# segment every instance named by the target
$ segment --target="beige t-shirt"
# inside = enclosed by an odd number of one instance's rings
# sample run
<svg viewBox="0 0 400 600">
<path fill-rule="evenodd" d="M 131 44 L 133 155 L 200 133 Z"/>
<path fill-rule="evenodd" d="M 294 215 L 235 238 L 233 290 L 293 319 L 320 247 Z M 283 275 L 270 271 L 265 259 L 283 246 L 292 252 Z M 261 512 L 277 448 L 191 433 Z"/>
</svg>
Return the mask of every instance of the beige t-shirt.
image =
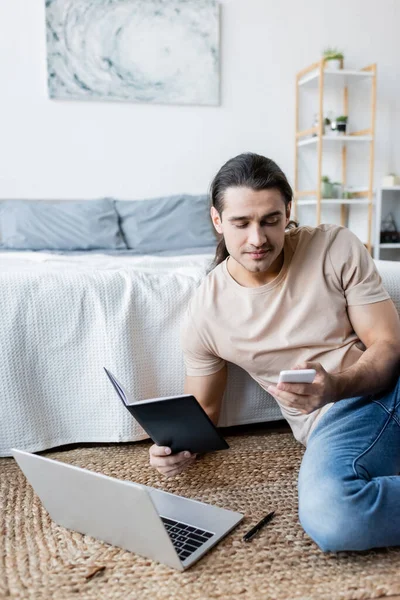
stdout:
<svg viewBox="0 0 400 600">
<path fill-rule="evenodd" d="M 277 277 L 271 283 L 252 288 L 241 286 L 229 275 L 226 259 L 206 276 L 190 301 L 182 326 L 181 339 L 187 376 L 203 376 L 216 373 L 229 361 L 243 368 L 264 389 L 278 381 L 279 372 L 303 361 L 318 361 L 330 374 L 350 368 L 366 349 L 354 331 L 348 317 L 347 306 L 363 305 L 382 301 L 391 298 L 384 288 L 372 258 L 360 240 L 346 228 L 330 225 L 321 225 L 314 228 L 305 226 L 288 230 L 285 234 L 283 267 Z M 308 415 L 280 405 L 281 412 L 288 422 L 296 439 L 305 444 L 318 419 L 332 404 L 328 404 Z"/>
</svg>

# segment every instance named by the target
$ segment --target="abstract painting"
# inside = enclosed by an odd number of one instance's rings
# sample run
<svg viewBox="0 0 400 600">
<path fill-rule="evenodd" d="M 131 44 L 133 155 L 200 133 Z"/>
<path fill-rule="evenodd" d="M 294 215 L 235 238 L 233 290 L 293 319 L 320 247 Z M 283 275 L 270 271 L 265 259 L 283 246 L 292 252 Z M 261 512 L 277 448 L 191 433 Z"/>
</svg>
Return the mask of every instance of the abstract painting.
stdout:
<svg viewBox="0 0 400 600">
<path fill-rule="evenodd" d="M 50 97 L 55 99 L 88 100 L 119 100 L 133 102 L 210 105 L 219 105 L 219 6 L 217 0 L 46 0 L 48 87 Z"/>
</svg>

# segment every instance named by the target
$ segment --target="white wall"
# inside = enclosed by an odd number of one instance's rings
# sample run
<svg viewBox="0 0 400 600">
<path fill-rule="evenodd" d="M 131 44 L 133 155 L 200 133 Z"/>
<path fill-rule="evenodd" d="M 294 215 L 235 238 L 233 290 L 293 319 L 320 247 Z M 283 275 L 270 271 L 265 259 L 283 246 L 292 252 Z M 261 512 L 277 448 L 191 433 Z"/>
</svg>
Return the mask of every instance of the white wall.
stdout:
<svg viewBox="0 0 400 600">
<path fill-rule="evenodd" d="M 400 100 L 398 76 L 400 71 L 400 2 L 396 0 L 311 0 L 301 3 L 296 0 L 226 0 L 222 3 L 221 107 L 191 107 L 118 103 L 50 101 L 46 95 L 45 0 L 0 0 L 0 198 L 90 198 L 108 195 L 121 198 L 139 198 L 182 192 L 204 192 L 217 169 L 230 157 L 244 151 L 254 151 L 274 158 L 293 182 L 294 84 L 297 71 L 319 59 L 322 49 L 331 44 L 344 50 L 346 68 L 357 68 L 373 62 L 378 63 L 378 103 L 376 157 L 376 173 L 378 177 L 391 170 L 400 171 Z"/>
</svg>

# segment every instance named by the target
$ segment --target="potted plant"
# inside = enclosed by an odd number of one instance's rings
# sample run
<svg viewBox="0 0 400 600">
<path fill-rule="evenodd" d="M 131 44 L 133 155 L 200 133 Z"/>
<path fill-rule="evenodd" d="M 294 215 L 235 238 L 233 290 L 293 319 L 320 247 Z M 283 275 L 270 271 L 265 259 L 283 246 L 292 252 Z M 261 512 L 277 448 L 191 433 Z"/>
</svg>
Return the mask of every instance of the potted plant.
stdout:
<svg viewBox="0 0 400 600">
<path fill-rule="evenodd" d="M 331 131 L 331 120 L 327 117 L 325 117 L 324 122 L 324 134 L 326 135 L 330 133 Z"/>
<path fill-rule="evenodd" d="M 332 184 L 328 176 L 322 176 L 321 179 L 321 194 L 322 198 L 332 198 L 333 190 Z"/>
<path fill-rule="evenodd" d="M 342 52 L 339 51 L 335 48 L 326 48 L 323 53 L 323 57 L 325 62 L 325 69 L 337 70 L 342 68 L 344 56 Z"/>
<path fill-rule="evenodd" d="M 336 127 L 339 134 L 344 135 L 346 132 L 348 117 L 343 115 L 336 118 Z"/>
</svg>

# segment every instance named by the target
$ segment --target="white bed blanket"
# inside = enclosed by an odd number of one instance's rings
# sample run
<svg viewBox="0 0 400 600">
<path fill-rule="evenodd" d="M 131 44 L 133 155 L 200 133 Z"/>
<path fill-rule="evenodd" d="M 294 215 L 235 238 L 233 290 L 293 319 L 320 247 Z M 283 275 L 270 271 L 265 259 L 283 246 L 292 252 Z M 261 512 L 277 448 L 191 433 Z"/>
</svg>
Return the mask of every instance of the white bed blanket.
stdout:
<svg viewBox="0 0 400 600">
<path fill-rule="evenodd" d="M 109 368 L 136 399 L 140 399 L 182 393 L 185 368 L 179 342 L 180 323 L 187 303 L 203 277 L 212 259 L 211 255 L 180 257 L 140 257 L 93 254 L 79 255 L 56 255 L 48 253 L 0 253 L 0 456 L 10 455 L 10 448 L 15 447 L 31 451 L 38 451 L 64 444 L 83 442 L 117 442 L 143 439 L 147 436 L 120 402 L 103 371 L 103 366 Z M 224 426 L 280 419 L 281 414 L 274 400 L 237 366 L 229 365 L 229 375 L 220 422 Z"/>
</svg>

